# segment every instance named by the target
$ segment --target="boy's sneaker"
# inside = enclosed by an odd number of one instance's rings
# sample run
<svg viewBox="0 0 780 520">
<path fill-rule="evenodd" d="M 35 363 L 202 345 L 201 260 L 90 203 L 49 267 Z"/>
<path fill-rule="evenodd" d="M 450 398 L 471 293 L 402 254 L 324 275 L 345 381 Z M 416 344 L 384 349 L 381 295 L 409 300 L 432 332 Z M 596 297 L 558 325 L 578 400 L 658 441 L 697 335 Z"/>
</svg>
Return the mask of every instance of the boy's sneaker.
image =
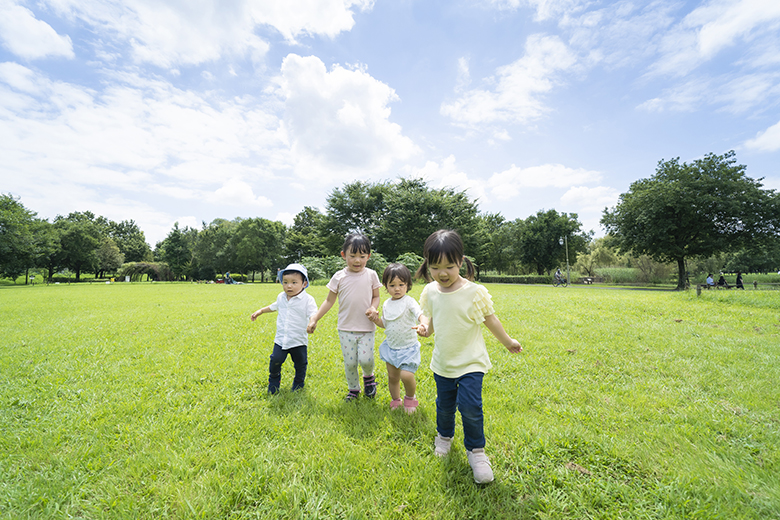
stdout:
<svg viewBox="0 0 780 520">
<path fill-rule="evenodd" d="M 351 402 L 356 401 L 360 394 L 360 390 L 349 390 L 348 394 L 346 395 L 345 400 L 347 402 Z"/>
<path fill-rule="evenodd" d="M 374 374 L 370 376 L 363 376 L 365 397 L 369 398 L 374 398 L 377 392 L 377 385 Z"/>
<path fill-rule="evenodd" d="M 452 437 L 446 438 L 437 433 L 437 435 L 434 441 L 435 447 L 435 455 L 441 457 L 446 456 L 450 451 L 453 438 Z"/>
<path fill-rule="evenodd" d="M 467 451 L 468 460 L 473 472 L 474 481 L 479 484 L 489 483 L 494 480 L 493 474 L 489 460 L 485 454 L 483 449 L 481 448 Z"/>
</svg>

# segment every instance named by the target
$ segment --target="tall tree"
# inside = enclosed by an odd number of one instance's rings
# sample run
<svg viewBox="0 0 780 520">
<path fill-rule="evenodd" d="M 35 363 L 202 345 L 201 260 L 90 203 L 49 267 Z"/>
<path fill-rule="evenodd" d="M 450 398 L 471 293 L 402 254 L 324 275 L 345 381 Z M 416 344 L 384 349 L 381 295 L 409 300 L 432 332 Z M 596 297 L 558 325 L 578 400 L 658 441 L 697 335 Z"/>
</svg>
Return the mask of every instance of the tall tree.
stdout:
<svg viewBox="0 0 780 520">
<path fill-rule="evenodd" d="M 107 234 L 114 242 L 124 256 L 124 261 L 129 262 L 152 261 L 152 250 L 146 241 L 144 233 L 133 220 L 125 220 L 127 221 L 116 222 L 110 221 L 107 226 Z"/>
<path fill-rule="evenodd" d="M 0 194 L 0 276 L 8 277 L 14 280 L 34 264 L 34 241 L 33 226 L 36 214 L 23 206 L 18 199 L 9 194 Z"/>
<path fill-rule="evenodd" d="M 234 245 L 231 241 L 240 218 L 232 221 L 220 218 L 216 218 L 209 225 L 203 224 L 203 229 L 199 231 L 193 249 L 193 256 L 199 270 L 212 269 L 219 273 L 224 273 L 230 270 L 235 270 L 236 262 Z"/>
<path fill-rule="evenodd" d="M 124 262 L 124 256 L 112 238 L 107 237 L 103 237 L 100 245 L 96 252 L 96 277 L 101 278 L 106 272 L 115 273 L 121 266 Z"/>
<path fill-rule="evenodd" d="M 239 272 L 261 271 L 261 280 L 264 281 L 265 272 L 281 264 L 285 234 L 285 227 L 283 223 L 260 218 L 244 219 L 238 222 L 231 238 L 231 246 L 235 254 L 235 265 Z"/>
<path fill-rule="evenodd" d="M 384 199 L 387 192 L 387 185 L 383 183 L 376 184 L 357 181 L 346 185 L 341 189 L 334 189 L 327 198 L 326 203 L 327 212 L 322 227 L 323 245 L 329 254 L 338 254 L 347 234 L 357 232 L 365 234 L 373 243 L 376 238 L 376 231 L 382 216 L 384 205 Z"/>
<path fill-rule="evenodd" d="M 679 158 L 659 162 L 654 176 L 632 183 L 627 193 L 622 194 L 616 207 L 611 210 L 605 210 L 601 221 L 611 238 L 621 251 L 630 251 L 636 256 L 646 254 L 659 261 L 676 262 L 678 269 L 678 290 L 685 287 L 685 262 L 687 258 L 711 256 L 716 253 L 732 251 L 742 248 L 750 250 L 775 241 L 780 237 L 780 197 L 772 190 L 764 190 L 760 181 L 747 177 L 745 165 L 737 165 L 734 150 L 721 155 L 709 154 L 688 164 L 679 162 Z"/>
<path fill-rule="evenodd" d="M 567 261 L 567 246 L 569 262 L 574 262 L 578 252 L 585 251 L 591 235 L 581 231 L 581 224 L 576 213 L 558 213 L 555 209 L 546 211 L 542 210 L 526 219 L 517 238 L 520 262 L 533 267 L 540 276 Z"/>
<path fill-rule="evenodd" d="M 287 232 L 285 240 L 285 253 L 288 258 L 296 261 L 308 256 L 317 257 L 327 254 L 322 234 L 325 218 L 323 214 L 316 208 L 305 206 L 295 217 L 293 225 Z"/>
<path fill-rule="evenodd" d="M 66 217 L 59 216 L 55 218 L 54 225 L 60 230 L 60 241 L 62 252 L 62 265 L 72 270 L 78 282 L 82 271 L 95 272 L 97 260 L 96 253 L 102 238 L 103 222 L 96 219 L 94 213 L 88 212 L 72 212 Z"/>
<path fill-rule="evenodd" d="M 193 257 L 192 248 L 193 238 L 198 236 L 197 231 L 187 227 L 180 229 L 178 222 L 175 222 L 172 229 L 163 241 L 157 244 L 157 252 L 161 260 L 167 263 L 177 280 L 190 275 L 191 266 Z"/>
<path fill-rule="evenodd" d="M 385 194 L 382 207 L 377 208 L 378 222 L 375 233 L 375 249 L 389 259 L 393 259 L 404 253 L 421 253 L 425 241 L 430 234 L 439 229 L 453 229 L 459 232 L 464 242 L 467 254 L 474 256 L 478 254 L 482 243 L 478 218 L 478 205 L 469 199 L 465 192 L 459 192 L 450 188 L 432 189 L 421 179 L 401 179 L 399 182 L 385 186 Z"/>
</svg>

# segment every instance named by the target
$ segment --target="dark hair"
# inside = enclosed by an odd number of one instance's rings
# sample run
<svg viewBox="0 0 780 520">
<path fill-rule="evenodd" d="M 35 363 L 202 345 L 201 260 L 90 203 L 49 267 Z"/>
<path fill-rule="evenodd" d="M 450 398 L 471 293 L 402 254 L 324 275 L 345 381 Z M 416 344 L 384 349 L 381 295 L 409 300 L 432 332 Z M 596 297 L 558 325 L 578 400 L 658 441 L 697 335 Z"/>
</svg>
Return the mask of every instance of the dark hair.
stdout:
<svg viewBox="0 0 780 520">
<path fill-rule="evenodd" d="M 396 263 L 391 263 L 385 269 L 382 278 L 382 284 L 387 288 L 388 284 L 395 278 L 397 278 L 407 285 L 407 290 L 412 289 L 412 275 L 408 268 L 404 264 Z"/>
<path fill-rule="evenodd" d="M 291 274 L 296 274 L 300 275 L 302 283 L 306 283 L 306 278 L 303 273 L 299 271 L 294 269 L 289 269 L 291 270 L 284 270 L 282 274 L 283 276 Z"/>
<path fill-rule="evenodd" d="M 368 237 L 360 233 L 354 233 L 347 236 L 342 247 L 342 253 L 347 254 L 351 251 L 358 253 L 369 254 L 371 253 L 371 243 Z"/>
<path fill-rule="evenodd" d="M 470 280 L 474 280 L 475 270 L 473 263 L 465 256 L 463 242 L 459 234 L 453 230 L 446 230 L 442 229 L 431 234 L 424 243 L 423 254 L 424 261 L 419 268 L 416 274 L 416 278 L 423 278 L 428 282 L 432 281 L 428 272 L 429 264 L 438 262 L 442 260 L 460 265 L 465 261 L 467 268 L 467 274 L 466 278 Z"/>
</svg>

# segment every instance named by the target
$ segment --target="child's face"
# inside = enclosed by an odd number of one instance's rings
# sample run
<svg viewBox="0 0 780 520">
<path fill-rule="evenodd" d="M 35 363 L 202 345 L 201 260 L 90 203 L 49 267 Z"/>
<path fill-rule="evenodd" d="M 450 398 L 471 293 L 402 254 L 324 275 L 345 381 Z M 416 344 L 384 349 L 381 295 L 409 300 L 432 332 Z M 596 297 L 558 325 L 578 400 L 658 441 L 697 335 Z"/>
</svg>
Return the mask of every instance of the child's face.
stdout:
<svg viewBox="0 0 780 520">
<path fill-rule="evenodd" d="M 459 271 L 462 263 L 451 262 L 445 258 L 441 258 L 436 261 L 429 264 L 429 270 L 432 278 L 444 288 L 448 288 L 460 279 Z"/>
<path fill-rule="evenodd" d="M 289 274 L 284 274 L 282 280 L 282 286 L 285 293 L 289 299 L 299 294 L 306 286 L 304 279 L 300 273 L 293 273 Z"/>
<path fill-rule="evenodd" d="M 388 292 L 391 296 L 393 300 L 397 300 L 401 298 L 406 295 L 408 288 L 407 284 L 398 277 L 394 277 L 387 285 L 386 288 Z"/>
<path fill-rule="evenodd" d="M 357 273 L 362 271 L 365 267 L 370 257 L 370 253 L 357 252 L 351 249 L 345 254 L 342 250 L 341 255 L 345 260 L 349 271 Z"/>
</svg>

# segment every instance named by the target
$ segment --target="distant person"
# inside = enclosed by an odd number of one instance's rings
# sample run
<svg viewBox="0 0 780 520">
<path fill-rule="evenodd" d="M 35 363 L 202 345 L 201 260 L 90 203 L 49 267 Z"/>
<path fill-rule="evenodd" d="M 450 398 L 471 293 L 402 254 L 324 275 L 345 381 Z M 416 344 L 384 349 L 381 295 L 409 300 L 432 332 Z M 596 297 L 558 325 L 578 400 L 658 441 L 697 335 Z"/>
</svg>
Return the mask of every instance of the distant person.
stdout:
<svg viewBox="0 0 780 520">
<path fill-rule="evenodd" d="M 232 278 L 230 274 L 230 272 L 226 272 L 225 275 L 225 284 L 234 284 L 236 283 Z"/>
<path fill-rule="evenodd" d="M 523 351 L 520 343 L 508 335 L 495 314 L 490 294 L 486 288 L 473 282 L 475 270 L 470 260 L 464 256 L 464 244 L 457 232 L 450 230 L 439 230 L 430 235 L 424 243 L 423 256 L 424 260 L 416 274 L 429 282 L 423 289 L 420 300 L 423 317 L 417 331 L 422 338 L 434 335 L 434 348 L 430 362 L 437 388 L 436 411 L 437 435 L 434 441 L 434 454 L 445 457 L 450 451 L 456 425 L 456 411 L 460 411 L 463 426 L 464 444 L 475 482 L 479 484 L 491 482 L 494 478 L 490 463 L 485 451 L 482 386 L 484 376 L 491 366 L 481 326 L 483 322 L 494 336 L 513 354 Z M 467 267 L 468 280 L 459 274 L 464 261 Z"/>
<path fill-rule="evenodd" d="M 277 268 L 277 273 L 276 282 L 282 284 L 283 272 L 280 268 Z"/>
<path fill-rule="evenodd" d="M 415 330 L 420 321 L 422 312 L 418 303 L 406 293 L 412 288 L 412 276 L 406 265 L 394 263 L 387 266 L 383 272 L 382 283 L 391 298 L 384 302 L 381 319 L 376 312 L 367 315 L 376 325 L 386 330 L 386 339 L 380 344 L 379 351 L 380 359 L 385 361 L 388 373 L 388 387 L 391 397 L 390 407 L 393 411 L 402 405 L 407 414 L 414 413 L 419 403 L 416 397 L 416 384 L 415 374 L 421 362 L 420 345 Z M 400 387 L 402 381 L 405 394 L 401 401 Z"/>
<path fill-rule="evenodd" d="M 722 272 L 717 283 L 718 287 L 723 287 L 727 289 L 731 288 L 725 279 L 724 274 L 723 276 Z"/>
<path fill-rule="evenodd" d="M 741 272 L 737 272 L 736 283 L 736 288 L 744 290 L 743 281 Z"/>
<path fill-rule="evenodd" d="M 712 273 L 709 273 L 706 279 L 706 283 L 708 288 L 713 288 L 715 285 Z"/>
<path fill-rule="evenodd" d="M 356 233 L 348 235 L 342 247 L 341 256 L 346 261 L 347 267 L 335 273 L 326 286 L 329 290 L 328 296 L 314 316 L 310 320 L 307 331 L 312 334 L 315 330 L 318 322 L 332 307 L 338 298 L 338 317 L 337 328 L 342 350 L 348 390 L 345 400 L 349 402 L 358 398 L 360 394 L 359 368 L 362 375 L 365 397 L 374 398 L 377 391 L 377 385 L 375 377 L 374 342 L 376 326 L 367 316 L 375 314 L 380 302 L 379 289 L 382 285 L 376 272 L 366 266 L 371 254 L 371 242 L 365 235 Z"/>
<path fill-rule="evenodd" d="M 292 386 L 293 391 L 303 388 L 307 369 L 307 348 L 308 342 L 307 327 L 310 317 L 316 313 L 317 307 L 315 299 L 305 291 L 308 284 L 308 277 L 306 268 L 299 264 L 289 264 L 282 273 L 282 284 L 283 290 L 278 296 L 276 301 L 270 305 L 254 312 L 250 317 L 253 322 L 262 314 L 278 311 L 273 351 L 270 357 L 268 393 L 275 394 L 279 391 L 281 380 L 281 372 L 282 366 L 289 354 L 294 363 L 295 373 Z"/>
</svg>

